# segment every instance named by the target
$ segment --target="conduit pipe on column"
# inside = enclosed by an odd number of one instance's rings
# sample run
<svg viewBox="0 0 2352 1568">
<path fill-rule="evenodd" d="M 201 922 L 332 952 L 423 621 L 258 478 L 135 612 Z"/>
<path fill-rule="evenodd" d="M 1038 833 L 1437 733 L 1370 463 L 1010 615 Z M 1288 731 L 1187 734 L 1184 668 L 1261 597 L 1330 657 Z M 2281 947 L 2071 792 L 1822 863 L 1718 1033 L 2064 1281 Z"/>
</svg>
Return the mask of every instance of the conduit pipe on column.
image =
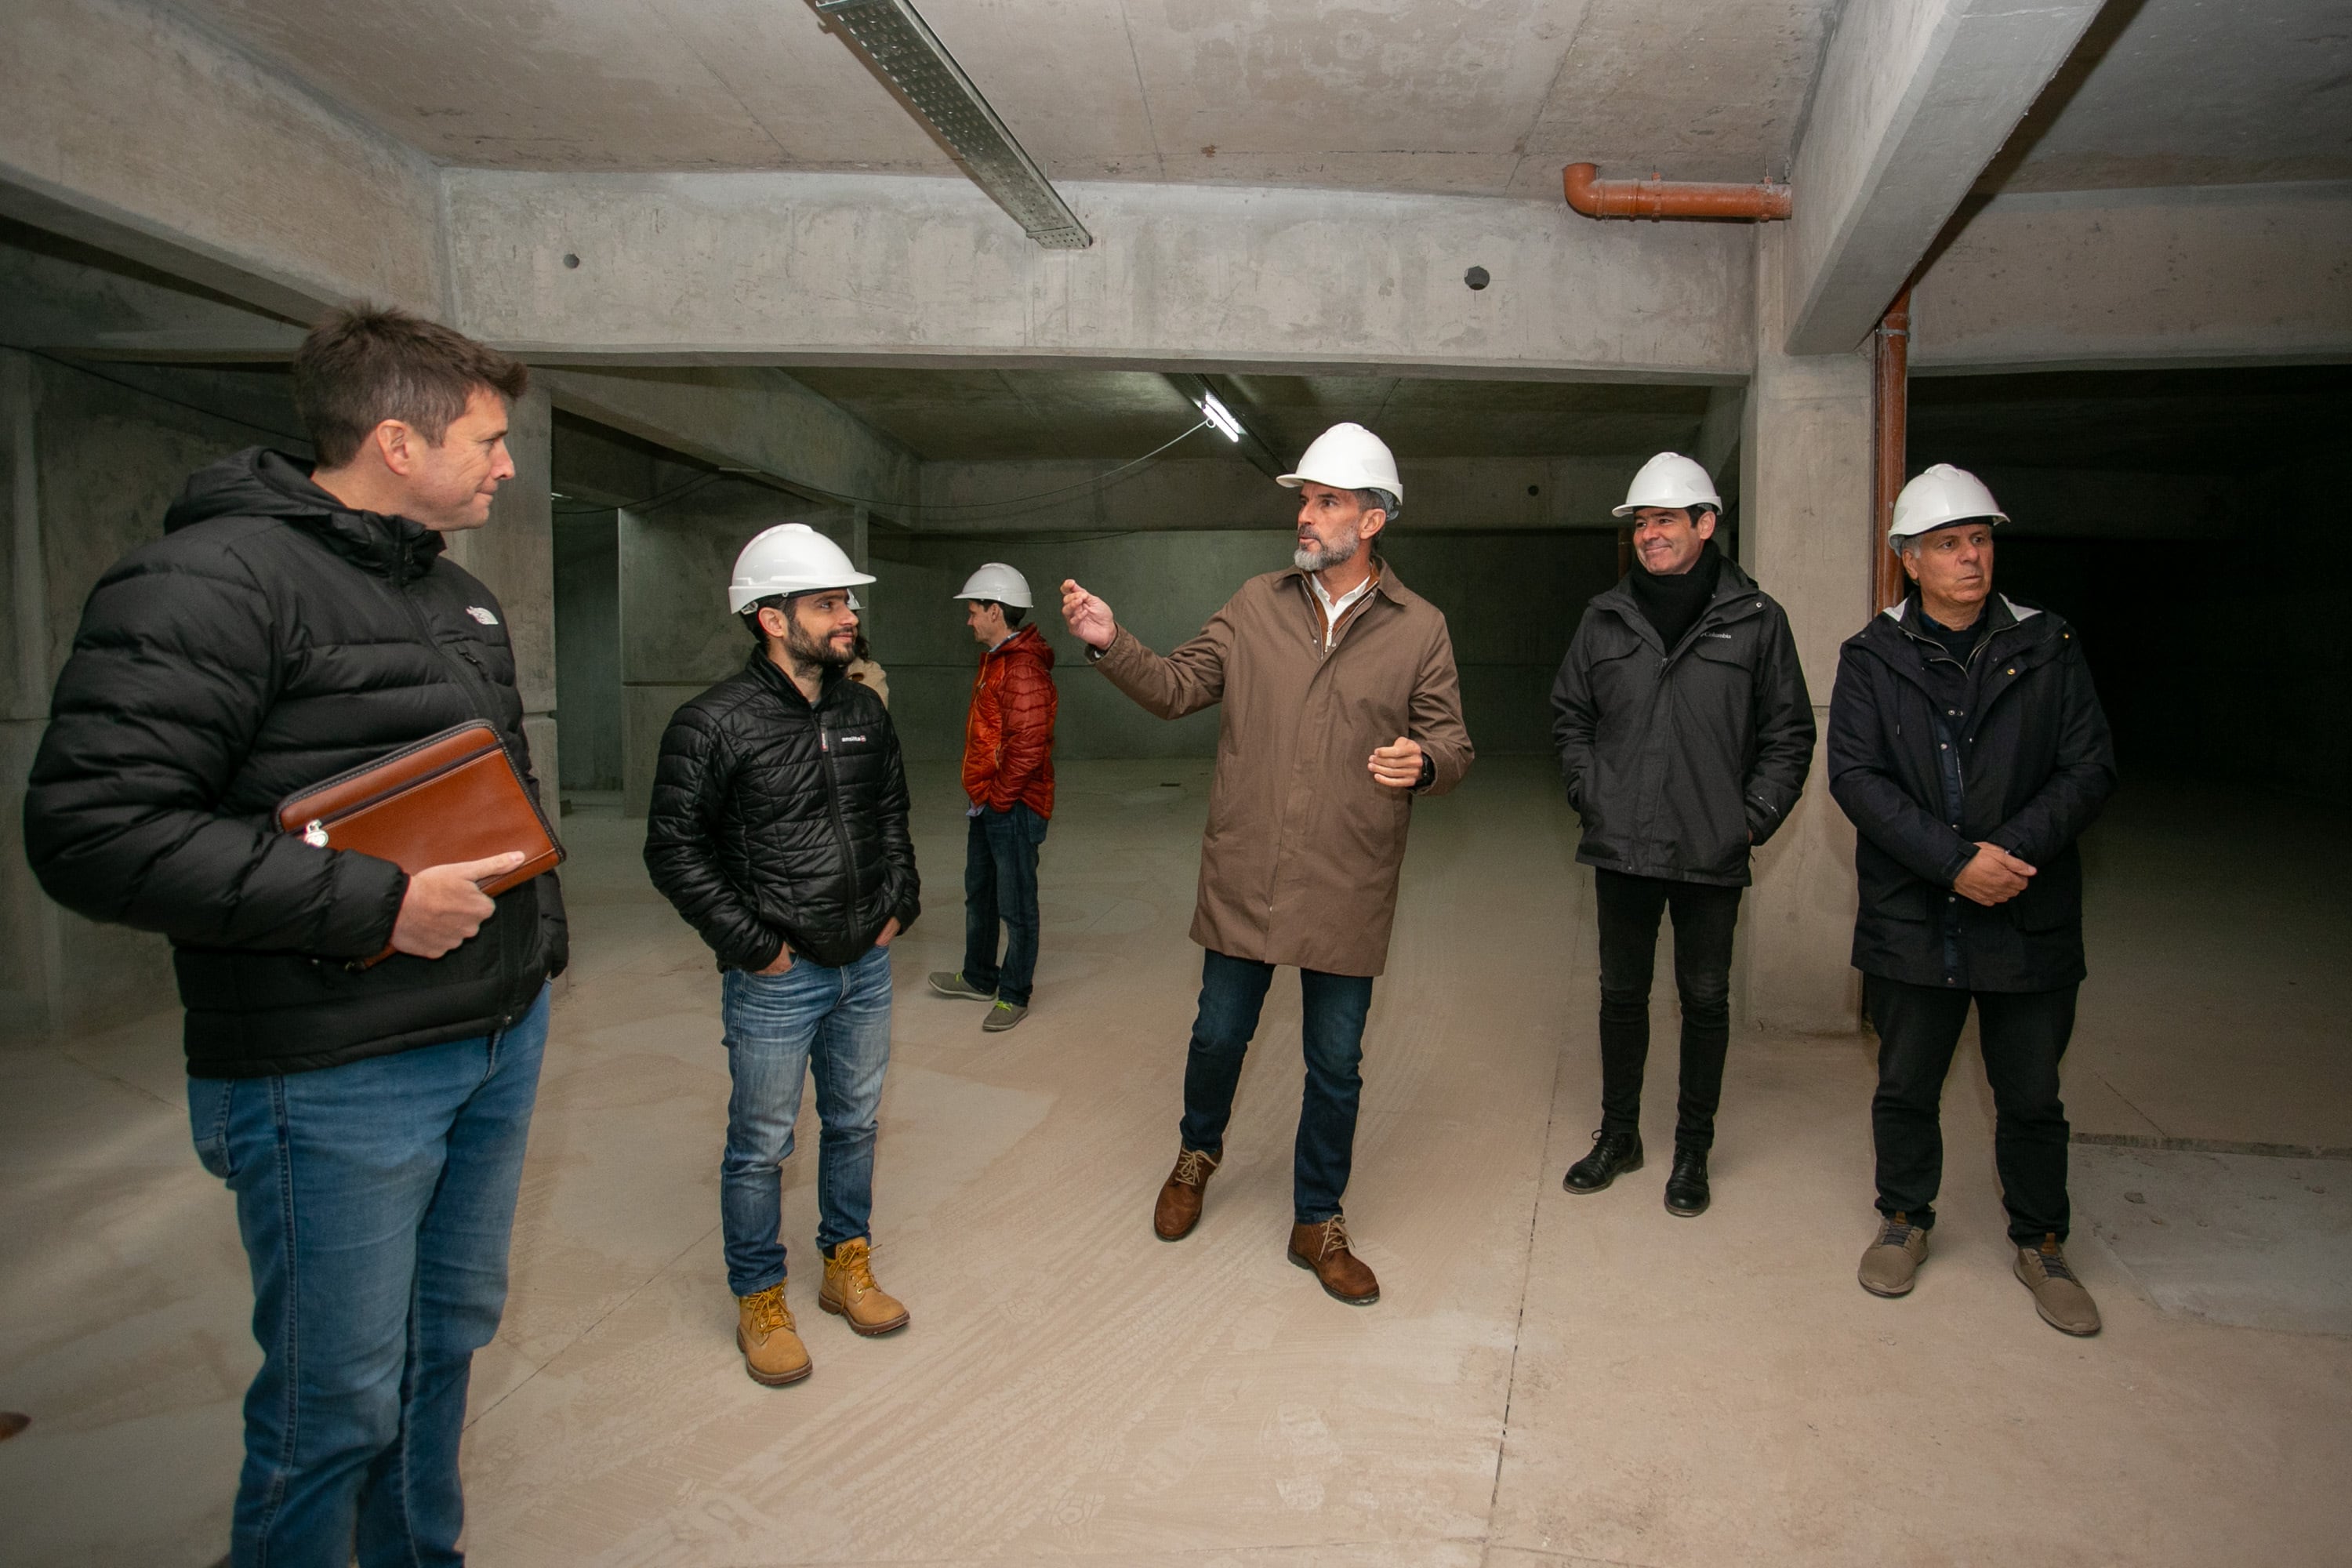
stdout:
<svg viewBox="0 0 2352 1568">
<path fill-rule="evenodd" d="M 1895 505 L 1906 479 L 1907 442 L 1907 353 L 1910 320 L 1911 288 L 1907 283 L 1889 306 L 1874 334 L 1874 426 L 1873 498 L 1870 541 L 1872 615 L 1897 602 L 1906 591 L 1906 579 L 1895 551 L 1888 546 Z"/>
<path fill-rule="evenodd" d="M 1768 181 L 1755 184 L 1664 181 L 1655 177 L 1649 180 L 1600 180 L 1593 163 L 1567 164 L 1562 174 L 1567 204 L 1587 216 L 1637 218 L 1704 218 L 1771 221 L 1787 219 L 1791 213 L 1790 186 Z"/>
</svg>

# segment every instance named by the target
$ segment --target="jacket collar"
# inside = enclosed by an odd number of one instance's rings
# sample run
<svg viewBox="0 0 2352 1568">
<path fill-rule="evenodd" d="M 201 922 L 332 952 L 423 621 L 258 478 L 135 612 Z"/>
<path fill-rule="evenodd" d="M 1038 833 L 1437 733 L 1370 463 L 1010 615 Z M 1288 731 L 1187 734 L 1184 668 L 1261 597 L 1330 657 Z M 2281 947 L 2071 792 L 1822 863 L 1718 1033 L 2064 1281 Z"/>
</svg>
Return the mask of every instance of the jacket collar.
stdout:
<svg viewBox="0 0 2352 1568">
<path fill-rule="evenodd" d="M 1373 558 L 1374 574 L 1371 580 L 1371 596 L 1382 598 L 1396 605 L 1404 606 L 1416 595 L 1399 580 L 1392 565 L 1375 549 Z M 1284 580 L 1296 583 L 1300 592 L 1312 600 L 1315 595 L 1308 580 L 1312 574 L 1294 565 L 1279 574 Z"/>
<path fill-rule="evenodd" d="M 847 683 L 843 667 L 827 665 L 824 669 L 818 699 L 814 704 L 809 703 L 795 682 L 769 658 L 765 647 L 753 649 L 745 669 L 755 679 L 764 684 L 789 706 L 796 705 L 810 711 L 821 710 L 832 701 L 840 687 Z"/>
<path fill-rule="evenodd" d="M 1716 592 L 1683 641 L 1686 642 L 1702 628 L 1719 626 L 1760 610 L 1761 605 L 1758 584 L 1727 552 L 1720 552 L 1719 574 Z M 1629 574 L 1590 601 L 1595 608 L 1604 608 L 1617 614 L 1639 633 L 1654 642 L 1662 641 L 1633 595 Z"/>
<path fill-rule="evenodd" d="M 1016 629 L 1003 640 L 993 647 L 983 650 L 982 656 L 982 662 L 1020 652 L 1031 651 L 1044 641 L 1037 622 L 1032 621 Z"/>
</svg>

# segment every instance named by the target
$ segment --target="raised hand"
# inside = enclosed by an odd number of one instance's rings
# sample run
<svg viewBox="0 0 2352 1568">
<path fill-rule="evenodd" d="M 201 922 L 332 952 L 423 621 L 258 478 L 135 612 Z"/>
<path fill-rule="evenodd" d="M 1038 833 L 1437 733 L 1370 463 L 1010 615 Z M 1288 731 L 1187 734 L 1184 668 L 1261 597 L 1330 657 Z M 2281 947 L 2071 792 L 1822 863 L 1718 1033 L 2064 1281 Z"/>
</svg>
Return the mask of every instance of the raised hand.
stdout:
<svg viewBox="0 0 2352 1568">
<path fill-rule="evenodd" d="M 1062 585 L 1063 597 L 1062 611 L 1070 631 L 1083 642 L 1097 649 L 1108 648 L 1115 637 L 1117 627 L 1110 607 L 1100 598 L 1087 592 L 1073 580 L 1065 580 Z"/>
</svg>

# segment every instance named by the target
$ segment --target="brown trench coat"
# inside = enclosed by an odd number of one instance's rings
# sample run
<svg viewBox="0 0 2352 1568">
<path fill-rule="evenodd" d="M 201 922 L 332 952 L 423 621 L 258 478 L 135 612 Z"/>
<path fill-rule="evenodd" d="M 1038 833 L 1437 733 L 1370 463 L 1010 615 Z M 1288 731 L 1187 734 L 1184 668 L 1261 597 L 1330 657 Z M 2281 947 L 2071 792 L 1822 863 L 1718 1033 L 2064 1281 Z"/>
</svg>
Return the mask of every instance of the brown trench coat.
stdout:
<svg viewBox="0 0 2352 1568">
<path fill-rule="evenodd" d="M 1322 611 L 1303 572 L 1294 569 L 1251 579 L 1195 637 L 1162 658 L 1123 627 L 1096 662 L 1111 681 L 1150 712 L 1171 720 L 1223 701 L 1216 760 L 1192 939 L 1227 955 L 1349 975 L 1378 976 L 1385 966 L 1413 793 L 1376 784 L 1368 768 L 1370 752 L 1404 735 L 1419 742 L 1434 766 L 1429 795 L 1450 792 L 1466 773 L 1475 754 L 1461 716 L 1458 678 L 1444 614 L 1404 586 L 1383 562 L 1376 586 L 1343 616 L 1331 654 L 1320 655 Z"/>
</svg>

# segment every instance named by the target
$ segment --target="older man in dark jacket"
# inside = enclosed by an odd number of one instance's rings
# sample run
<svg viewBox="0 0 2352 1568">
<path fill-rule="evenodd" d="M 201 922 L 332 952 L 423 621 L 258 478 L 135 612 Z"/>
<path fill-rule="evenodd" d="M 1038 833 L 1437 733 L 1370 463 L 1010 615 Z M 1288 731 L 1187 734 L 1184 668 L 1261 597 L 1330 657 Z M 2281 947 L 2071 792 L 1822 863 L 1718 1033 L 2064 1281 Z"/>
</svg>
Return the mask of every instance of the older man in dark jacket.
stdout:
<svg viewBox="0 0 2352 1568">
<path fill-rule="evenodd" d="M 1816 742 L 1810 700 L 1784 611 L 1712 542 L 1719 500 L 1702 466 L 1668 452 L 1643 465 L 1615 515 L 1632 518 L 1635 561 L 1622 582 L 1591 601 L 1560 668 L 1554 689 L 1555 737 L 1570 800 L 1583 820 L 1578 860 L 1594 867 L 1601 965 L 1601 1116 L 1591 1151 L 1570 1168 L 1562 1184 L 1570 1194 L 1597 1193 L 1643 1163 L 1638 1119 L 1649 1039 L 1649 998 L 1660 918 L 1671 909 L 1682 1023 L 1675 1158 L 1663 1195 L 1669 1213 L 1688 1218 L 1705 1211 L 1711 1199 L 1707 1167 L 1729 1036 L 1729 971 L 1741 889 L 1750 882 L 1749 854 L 1777 830 L 1799 798 Z"/>
<path fill-rule="evenodd" d="M 744 668 L 679 708 L 662 741 L 644 855 L 654 882 L 718 955 L 731 1087 L 720 1194 L 727 1267 L 739 1310 L 738 1342 L 752 1380 L 774 1387 L 806 1377 L 812 1364 L 785 1302 L 786 1253 L 781 1240 L 780 1165 L 791 1153 L 804 1080 L 814 1072 L 821 1122 L 817 1236 L 825 1261 L 818 1304 L 864 1336 L 887 1334 L 909 1321 L 906 1307 L 878 1288 L 871 1269 L 871 1189 L 877 1109 L 889 1052 L 892 993 L 888 945 L 919 911 L 908 793 L 896 731 L 878 696 L 846 675 L 859 625 L 851 586 L 874 582 L 823 535 L 795 522 L 764 531 L 739 556 L 730 599 L 758 645 Z"/>
<path fill-rule="evenodd" d="M 279 800 L 450 726 L 488 720 L 530 780 L 513 657 L 498 599 L 442 553 L 445 534 L 484 525 L 495 489 L 515 473 L 504 446 L 509 399 L 524 390 L 525 367 L 442 327 L 391 310 L 342 312 L 310 335 L 294 359 L 295 396 L 319 450 L 318 466 L 257 447 L 198 472 L 165 521 L 165 534 L 112 566 L 91 593 L 31 778 L 25 816 L 29 859 L 51 896 L 84 915 L 168 935 L 184 1007 L 191 1121 L 199 1160 L 232 1188 L 257 1299 L 252 1324 L 264 1357 L 245 1404 L 247 1453 L 232 1527 L 231 1563 L 455 1562 L 462 1515 L 457 1461 L 471 1357 L 496 1331 L 505 1296 L 508 1244 L 547 1026 L 546 984 L 566 963 L 563 910 L 552 874 L 488 898 L 478 888 L 522 861 L 521 853 L 417 870 L 276 829 Z"/>
<path fill-rule="evenodd" d="M 2059 1061 L 2070 1037 L 2084 963 L 2080 838 L 2111 792 L 2116 777 L 2110 736 L 2076 633 L 2057 615 L 1992 593 L 1993 525 L 2006 520 L 1973 475 L 1939 464 L 1910 481 L 1898 500 L 1891 536 L 1914 588 L 1843 645 L 1831 711 L 1828 760 L 1832 793 L 1856 826 L 1859 896 L 1853 963 L 1864 975 L 1866 1010 L 1881 1039 L 1873 1115 L 1881 1224 L 1858 1271 L 1863 1287 L 1882 1297 L 1907 1294 L 1927 1248 L 1941 1173 L 1940 1091 L 1972 1001 L 1997 1112 L 1995 1155 L 2020 1278 L 2052 1326 L 2077 1335 L 2098 1331 L 2097 1309 L 2066 1264 L 2068 1128 L 2060 1097 Z"/>
</svg>

